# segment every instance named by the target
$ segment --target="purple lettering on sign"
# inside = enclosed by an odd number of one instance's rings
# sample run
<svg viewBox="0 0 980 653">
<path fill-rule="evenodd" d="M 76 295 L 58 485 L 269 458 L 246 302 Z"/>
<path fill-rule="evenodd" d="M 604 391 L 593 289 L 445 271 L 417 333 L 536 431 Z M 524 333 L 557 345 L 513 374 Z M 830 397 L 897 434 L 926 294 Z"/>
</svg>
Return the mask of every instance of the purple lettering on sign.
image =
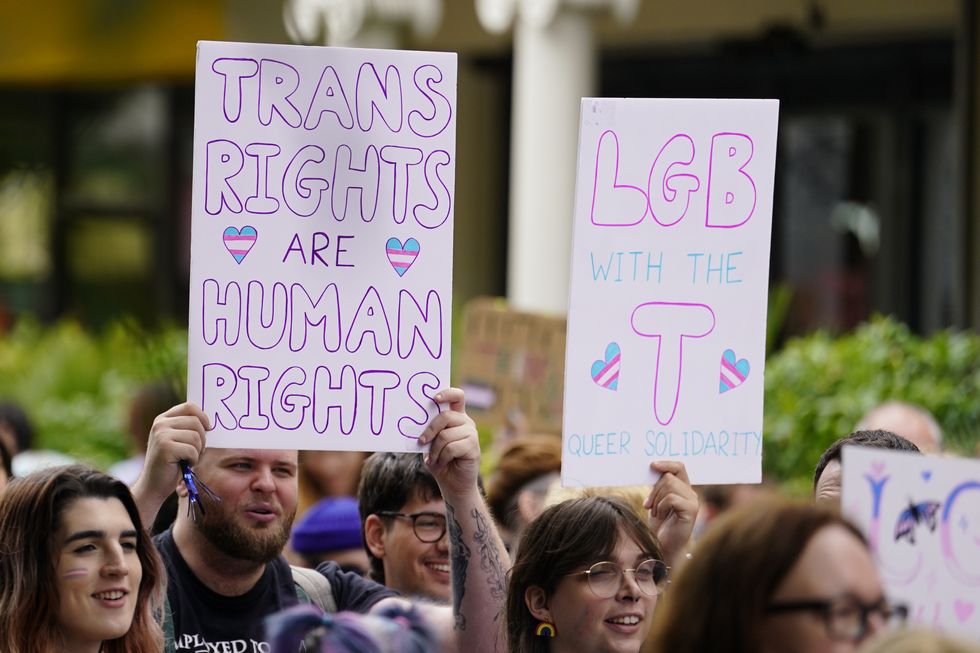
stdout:
<svg viewBox="0 0 980 653">
<path fill-rule="evenodd" d="M 402 224 L 407 216 L 410 175 L 411 167 L 416 166 L 423 161 L 423 153 L 421 149 L 396 146 L 386 146 L 381 149 L 380 154 L 381 159 L 387 163 L 391 164 L 394 169 L 394 182 L 392 186 L 392 211 L 394 221 L 398 224 Z"/>
<path fill-rule="evenodd" d="M 324 162 L 326 157 L 324 150 L 316 145 L 306 145 L 298 150 L 285 169 L 282 181 L 282 197 L 287 206 L 292 213 L 301 217 L 308 217 L 316 213 L 322 200 L 322 194 L 330 185 L 325 178 L 318 176 L 303 176 L 307 164 L 320 164 Z"/>
<path fill-rule="evenodd" d="M 685 134 L 677 134 L 664 145 L 655 159 L 648 178 L 648 187 L 649 209 L 656 222 L 663 226 L 671 226 L 679 222 L 686 214 L 690 204 L 692 194 L 700 189 L 700 181 L 696 175 L 687 173 L 670 174 L 675 167 L 687 167 L 693 162 L 695 155 L 695 146 L 692 138 Z M 684 194 L 681 202 L 677 197 L 679 191 Z"/>
<path fill-rule="evenodd" d="M 225 429 L 232 430 L 238 428 L 238 421 L 227 402 L 235 393 L 237 388 L 237 377 L 233 369 L 226 365 L 219 363 L 210 363 L 202 365 L 202 410 L 208 415 L 213 426 L 220 426 Z"/>
<path fill-rule="evenodd" d="M 217 342 L 219 328 L 223 329 L 224 335 L 223 341 L 226 345 L 233 346 L 238 342 L 241 322 L 241 290 L 237 282 L 230 282 L 227 286 L 223 297 L 217 279 L 206 279 L 202 285 L 202 311 L 203 339 L 209 345 L 213 345 Z"/>
<path fill-rule="evenodd" d="M 680 394 L 683 370 L 683 356 L 684 340 L 688 338 L 703 338 L 713 331 L 716 323 L 714 313 L 708 305 L 693 303 L 649 302 L 636 306 L 630 317 L 631 328 L 638 336 L 657 339 L 657 360 L 653 382 L 653 406 L 655 419 L 662 425 L 669 425 L 675 415 Z"/>
<path fill-rule="evenodd" d="M 229 180 L 239 174 L 244 166 L 244 156 L 241 149 L 232 141 L 221 139 L 217 139 L 208 142 L 206 146 L 205 189 L 205 210 L 212 215 L 216 215 L 221 212 L 223 207 L 234 213 L 241 213 L 243 206 Z"/>
<path fill-rule="evenodd" d="M 366 336 L 370 335 L 376 353 L 385 357 L 392 351 L 392 338 L 388 319 L 383 304 L 377 290 L 374 286 L 369 286 L 364 295 L 361 302 L 356 311 L 345 341 L 346 350 L 351 353 L 355 353 L 359 351 Z"/>
<path fill-rule="evenodd" d="M 276 383 L 272 396 L 271 413 L 272 419 L 277 428 L 284 430 L 296 430 L 301 426 L 305 418 L 306 410 L 311 404 L 311 399 L 302 393 L 302 386 L 306 383 L 307 377 L 305 372 L 301 367 L 293 366 L 286 369 Z M 291 392 L 293 387 L 300 387 L 300 392 Z"/>
<path fill-rule="evenodd" d="M 300 85 L 300 77 L 298 71 L 289 64 L 271 59 L 262 59 L 260 63 L 259 76 L 258 116 L 260 123 L 267 126 L 271 124 L 273 115 L 278 115 L 285 124 L 297 129 L 302 123 L 302 117 L 299 111 L 290 99 Z"/>
<path fill-rule="evenodd" d="M 340 305 L 338 289 L 335 283 L 328 284 L 314 301 L 302 284 L 294 283 L 291 288 L 291 310 L 289 348 L 294 352 L 302 351 L 306 346 L 309 327 L 319 327 L 322 333 L 320 340 L 325 351 L 333 353 L 339 351 L 341 338 Z"/>
<path fill-rule="evenodd" d="M 341 127 L 348 130 L 352 129 L 354 125 L 354 118 L 342 84 L 334 67 L 328 65 L 323 69 L 309 106 L 304 125 L 307 130 L 316 129 L 320 123 L 324 113 L 331 113 Z"/>
<path fill-rule="evenodd" d="M 380 176 L 380 162 L 377 148 L 371 144 L 365 150 L 363 168 L 353 167 L 351 147 L 343 144 L 336 149 L 335 164 L 332 185 L 331 208 L 335 219 L 339 221 L 346 219 L 349 202 L 349 195 L 352 191 L 360 195 L 360 214 L 362 222 L 370 222 L 374 218 L 377 210 Z"/>
<path fill-rule="evenodd" d="M 388 129 L 396 134 L 402 130 L 403 109 L 403 100 L 400 73 L 395 66 L 389 65 L 385 71 L 385 79 L 382 81 L 375 66 L 369 62 L 365 62 L 359 68 L 355 90 L 355 97 L 358 125 L 363 132 L 371 131 L 374 126 L 374 118 L 376 111 Z"/>
<path fill-rule="evenodd" d="M 268 194 L 268 159 L 277 156 L 282 151 L 278 145 L 267 143 L 250 143 L 245 148 L 245 153 L 256 160 L 256 189 L 254 194 L 246 199 L 245 207 L 248 212 L 258 214 L 268 214 L 275 213 L 279 208 L 279 201 Z"/>
<path fill-rule="evenodd" d="M 238 377 L 246 382 L 246 410 L 239 420 L 239 428 L 253 430 L 266 430 L 269 426 L 269 417 L 262 413 L 261 406 L 262 393 L 261 388 L 261 383 L 270 377 L 270 372 L 267 368 L 260 366 L 241 366 L 238 371 Z"/>
<path fill-rule="evenodd" d="M 441 150 L 436 150 L 429 154 L 425 161 L 424 174 L 427 186 L 434 200 L 433 206 L 423 203 L 416 206 L 412 212 L 419 225 L 427 229 L 436 229 L 445 223 L 451 214 L 452 195 L 447 186 L 439 174 L 440 169 L 449 165 L 451 158 L 448 152 Z"/>
<path fill-rule="evenodd" d="M 402 289 L 399 293 L 398 320 L 396 331 L 398 340 L 398 356 L 403 359 L 407 359 L 414 349 L 417 335 L 422 344 L 433 359 L 438 359 L 442 356 L 443 334 L 442 330 L 443 320 L 441 301 L 439 295 L 433 290 L 429 291 L 426 298 L 426 306 L 424 311 L 409 291 Z"/>
<path fill-rule="evenodd" d="M 358 384 L 369 392 L 370 421 L 370 428 L 372 433 L 377 436 L 382 432 L 384 426 L 385 408 L 387 397 L 387 393 L 400 385 L 400 376 L 392 370 L 367 370 L 358 375 Z"/>
<path fill-rule="evenodd" d="M 591 216 L 592 223 L 598 226 L 610 226 L 615 227 L 638 225 L 646 215 L 648 202 L 646 194 L 641 188 L 619 182 L 619 160 L 620 152 L 618 136 L 611 130 L 607 130 L 600 135 L 597 149 L 593 185 Z"/>
<path fill-rule="evenodd" d="M 442 82 L 444 77 L 442 71 L 435 65 L 424 65 L 417 68 L 413 76 L 414 84 L 428 105 L 429 111 L 423 112 L 417 109 L 410 112 L 408 118 L 409 127 L 413 133 L 424 138 L 432 138 L 442 133 L 451 122 L 453 113 L 452 104 L 445 96 L 433 87 Z"/>
<path fill-rule="evenodd" d="M 243 101 L 242 79 L 256 76 L 258 69 L 258 64 L 254 59 L 246 58 L 218 58 L 212 64 L 212 70 L 223 78 L 223 110 L 225 118 L 229 123 L 236 123 L 240 118 Z"/>
<path fill-rule="evenodd" d="M 755 182 L 745 170 L 754 155 L 754 143 L 749 136 L 739 133 L 718 133 L 712 137 L 707 189 L 707 205 L 705 225 L 712 228 L 736 228 L 746 223 L 753 215 L 756 207 L 757 193 Z"/>
<path fill-rule="evenodd" d="M 320 366 L 315 370 L 313 397 L 313 407 L 314 429 L 319 433 L 323 434 L 329 428 L 331 413 L 336 411 L 339 416 L 341 433 L 348 435 L 353 431 L 358 405 L 358 389 L 355 372 L 352 366 L 346 365 L 342 368 L 337 384 L 333 382 L 331 373 L 328 368 Z"/>
<path fill-rule="evenodd" d="M 409 397 L 414 405 L 419 408 L 417 420 L 408 415 L 401 417 L 398 421 L 397 425 L 399 433 L 404 437 L 412 439 L 417 439 L 428 423 L 441 412 L 440 405 L 434 401 L 435 392 L 442 386 L 438 377 L 430 372 L 418 372 L 410 377 L 406 385 Z"/>
<path fill-rule="evenodd" d="M 273 285 L 271 301 L 266 302 L 266 293 L 264 285 L 260 281 L 254 280 L 248 283 L 246 314 L 246 331 L 248 339 L 254 347 L 263 350 L 268 350 L 274 348 L 281 342 L 286 330 L 286 323 L 288 315 L 287 298 L 287 291 L 284 284 L 277 282 Z"/>
</svg>

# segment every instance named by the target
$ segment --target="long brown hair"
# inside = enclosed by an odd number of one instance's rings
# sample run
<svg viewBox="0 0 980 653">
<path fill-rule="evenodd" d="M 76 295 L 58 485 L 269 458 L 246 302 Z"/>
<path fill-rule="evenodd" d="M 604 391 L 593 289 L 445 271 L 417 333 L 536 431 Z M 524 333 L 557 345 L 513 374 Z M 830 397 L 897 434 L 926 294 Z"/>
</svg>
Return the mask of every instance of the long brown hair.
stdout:
<svg viewBox="0 0 980 653">
<path fill-rule="evenodd" d="M 642 653 L 698 653 L 702 651 L 725 651 L 729 653 L 754 653 L 762 649 L 761 633 L 766 607 L 773 593 L 792 568 L 813 536 L 827 526 L 842 526 L 864 544 L 865 539 L 855 527 L 834 512 L 809 504 L 775 499 L 755 502 L 742 508 L 734 509 L 719 519 L 699 543 L 693 557 L 672 581 L 671 588 L 657 608 L 651 633 L 642 649 Z"/>
<path fill-rule="evenodd" d="M 537 622 L 525 604 L 525 592 L 529 586 L 540 586 L 550 597 L 564 576 L 596 562 L 608 559 L 613 555 L 622 531 L 636 543 L 644 553 L 662 560 L 662 549 L 645 522 L 622 500 L 606 495 L 563 501 L 547 509 L 528 526 L 521 539 L 516 559 L 511 570 L 506 609 L 508 649 L 510 653 L 547 653 L 550 647 L 546 639 L 534 635 Z"/>
<path fill-rule="evenodd" d="M 132 624 L 125 636 L 103 642 L 102 653 L 158 653 L 163 647 L 163 634 L 154 616 L 161 613 L 164 581 L 160 559 L 141 522 L 137 507 L 127 486 L 117 479 L 82 465 L 71 465 L 46 469 L 11 481 L 0 498 L 0 628 L 6 653 L 45 653 L 63 646 L 62 637 L 56 616 L 58 601 L 56 589 L 53 535 L 59 531 L 64 512 L 75 501 L 82 498 L 117 499 L 123 504 L 138 534 L 136 549 L 142 572 Z"/>
</svg>

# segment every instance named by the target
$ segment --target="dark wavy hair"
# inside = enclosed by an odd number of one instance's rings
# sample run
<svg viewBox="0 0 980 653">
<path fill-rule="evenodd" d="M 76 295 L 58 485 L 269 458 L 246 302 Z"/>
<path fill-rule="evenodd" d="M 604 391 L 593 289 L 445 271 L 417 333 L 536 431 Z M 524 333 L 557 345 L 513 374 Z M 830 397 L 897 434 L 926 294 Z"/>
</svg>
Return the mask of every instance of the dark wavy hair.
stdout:
<svg viewBox="0 0 980 653">
<path fill-rule="evenodd" d="M 508 649 L 510 653 L 548 653 L 549 645 L 546 639 L 535 636 L 534 631 L 537 621 L 530 612 L 525 602 L 525 591 L 532 586 L 539 586 L 551 597 L 562 578 L 571 573 L 613 556 L 622 531 L 636 543 L 643 552 L 653 558 L 663 559 L 662 548 L 644 521 L 621 499 L 608 496 L 593 496 L 561 502 L 547 509 L 528 526 L 521 538 L 516 559 L 511 569 L 506 608 Z"/>
<path fill-rule="evenodd" d="M 70 465 L 45 469 L 12 481 L 6 488 L 0 501 L 0 629 L 5 653 L 42 653 L 62 648 L 61 634 L 56 615 L 58 600 L 55 575 L 55 546 L 51 538 L 61 529 L 64 512 L 76 501 L 83 498 L 118 499 L 124 506 L 138 534 L 136 549 L 142 572 L 132 624 L 125 636 L 103 642 L 102 653 L 158 653 L 163 647 L 163 634 L 154 616 L 161 614 L 165 578 L 159 556 L 142 525 L 137 507 L 128 487 L 118 479 L 82 465 Z"/>
</svg>

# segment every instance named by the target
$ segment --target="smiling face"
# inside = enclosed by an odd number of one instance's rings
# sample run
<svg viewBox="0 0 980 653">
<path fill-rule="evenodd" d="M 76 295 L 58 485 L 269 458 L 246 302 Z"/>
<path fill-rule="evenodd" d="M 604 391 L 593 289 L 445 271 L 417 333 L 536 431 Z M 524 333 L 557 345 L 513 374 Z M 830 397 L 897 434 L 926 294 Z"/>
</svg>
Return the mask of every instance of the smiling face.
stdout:
<svg viewBox="0 0 980 653">
<path fill-rule="evenodd" d="M 414 533 L 412 519 L 399 517 L 387 518 L 387 524 L 376 516 L 371 515 L 366 535 L 373 554 L 382 560 L 385 585 L 409 596 L 421 596 L 442 602 L 449 602 L 451 594 L 448 535 L 444 533 L 440 539 L 431 543 L 422 542 Z M 413 492 L 412 498 L 396 512 L 413 514 L 425 512 L 445 516 L 445 502 L 440 498 L 426 501 Z"/>
<path fill-rule="evenodd" d="M 288 450 L 209 449 L 197 468 L 201 478 L 220 499 L 218 503 L 204 499 L 206 510 L 194 523 L 209 542 L 224 554 L 232 557 L 264 563 L 273 559 L 280 554 L 289 536 L 297 504 L 297 452 Z"/>
<path fill-rule="evenodd" d="M 137 532 L 122 502 L 115 498 L 80 498 L 69 504 L 62 514 L 60 528 L 55 536 L 55 574 L 58 602 L 56 617 L 66 643 L 66 649 L 75 651 L 98 650 L 102 641 L 121 637 L 129 630 L 136 607 L 142 569 L 137 553 Z"/>
<path fill-rule="evenodd" d="M 612 598 L 599 598 L 590 590 L 587 574 L 566 575 L 559 582 L 551 596 L 545 596 L 542 589 L 533 585 L 525 594 L 525 601 L 534 618 L 555 624 L 556 636 L 551 641 L 551 653 L 560 653 L 576 651 L 590 653 L 636 653 L 650 629 L 657 598 L 641 592 L 631 573 L 621 575 L 619 588 Z M 622 569 L 633 569 L 642 561 L 655 556 L 645 551 L 621 530 L 617 544 L 609 559 Z M 583 565 L 582 572 L 589 566 Z"/>
</svg>

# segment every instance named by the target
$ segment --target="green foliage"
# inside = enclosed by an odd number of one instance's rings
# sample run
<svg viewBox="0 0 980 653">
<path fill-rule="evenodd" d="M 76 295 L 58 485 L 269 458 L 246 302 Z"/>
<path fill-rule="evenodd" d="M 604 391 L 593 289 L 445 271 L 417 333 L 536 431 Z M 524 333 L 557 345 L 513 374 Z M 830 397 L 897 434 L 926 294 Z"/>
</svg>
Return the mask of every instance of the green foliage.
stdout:
<svg viewBox="0 0 980 653">
<path fill-rule="evenodd" d="M 158 380 L 172 382 L 179 396 L 183 396 L 186 376 L 186 330 L 168 327 L 149 333 L 132 322 L 117 322 L 97 334 L 89 333 L 75 322 L 64 321 L 46 328 L 29 319 L 21 319 L 12 331 L 0 338 L 0 397 L 12 399 L 24 407 L 36 428 L 35 447 L 60 450 L 102 468 L 128 455 L 130 447 L 126 431 L 126 414 L 130 398 L 142 384 Z"/>
<path fill-rule="evenodd" d="M 790 491 L 809 493 L 813 468 L 823 450 L 833 441 L 851 432 L 863 413 L 888 398 L 910 402 L 930 410 L 944 429 L 946 446 L 954 452 L 973 454 L 980 439 L 980 340 L 975 333 L 940 332 L 925 340 L 911 333 L 907 327 L 889 318 L 877 317 L 850 333 L 836 338 L 822 331 L 790 342 L 767 361 L 765 385 L 764 469 L 776 480 L 783 481 Z"/>
</svg>

